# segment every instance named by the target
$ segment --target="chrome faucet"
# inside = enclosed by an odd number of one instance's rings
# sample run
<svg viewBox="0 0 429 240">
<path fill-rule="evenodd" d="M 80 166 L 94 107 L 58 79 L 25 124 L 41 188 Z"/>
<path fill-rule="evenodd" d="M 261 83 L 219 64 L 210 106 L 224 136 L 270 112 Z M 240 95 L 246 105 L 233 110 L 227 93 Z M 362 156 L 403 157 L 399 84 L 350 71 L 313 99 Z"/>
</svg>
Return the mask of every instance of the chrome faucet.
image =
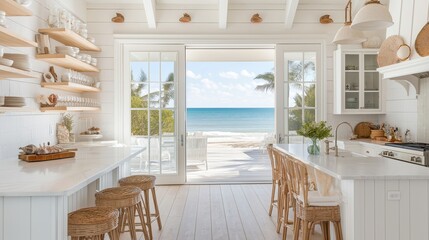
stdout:
<svg viewBox="0 0 429 240">
<path fill-rule="evenodd" d="M 347 124 L 350 128 L 352 133 L 352 135 L 351 139 L 354 139 L 354 132 L 353 128 L 350 123 L 346 122 L 341 122 L 341 123 L 337 125 L 335 132 L 335 147 L 334 145 L 335 151 L 335 156 L 337 157 L 339 156 L 338 151 L 338 146 L 337 142 L 338 138 L 338 130 L 339 126 L 343 124 Z"/>
</svg>

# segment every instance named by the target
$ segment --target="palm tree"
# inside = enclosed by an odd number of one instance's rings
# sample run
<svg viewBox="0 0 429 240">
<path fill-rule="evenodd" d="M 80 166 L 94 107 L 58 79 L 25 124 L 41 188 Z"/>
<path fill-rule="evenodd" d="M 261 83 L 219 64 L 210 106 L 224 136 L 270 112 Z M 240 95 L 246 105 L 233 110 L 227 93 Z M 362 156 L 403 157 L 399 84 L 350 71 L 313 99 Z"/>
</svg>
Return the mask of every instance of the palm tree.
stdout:
<svg viewBox="0 0 429 240">
<path fill-rule="evenodd" d="M 259 74 L 253 79 L 261 79 L 266 81 L 266 83 L 259 85 L 255 87 L 255 90 L 267 92 L 269 91 L 273 91 L 275 87 L 275 80 L 274 73 L 272 72 L 265 72 L 267 73 Z"/>
</svg>

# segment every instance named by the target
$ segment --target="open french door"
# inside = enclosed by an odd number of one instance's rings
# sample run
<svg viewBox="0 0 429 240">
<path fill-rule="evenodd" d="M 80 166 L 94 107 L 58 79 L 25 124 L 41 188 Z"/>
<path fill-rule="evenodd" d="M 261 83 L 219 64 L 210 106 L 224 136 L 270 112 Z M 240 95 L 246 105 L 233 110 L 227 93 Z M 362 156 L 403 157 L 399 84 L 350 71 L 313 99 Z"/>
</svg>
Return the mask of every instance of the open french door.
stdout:
<svg viewBox="0 0 429 240">
<path fill-rule="evenodd" d="M 302 45 L 292 44 L 281 44 L 276 46 L 276 72 L 275 76 L 276 96 L 276 139 L 278 143 L 304 143 L 304 138 L 297 135 L 297 130 L 301 127 L 302 123 L 309 121 L 319 121 L 324 118 L 322 112 L 322 108 L 324 99 L 322 96 L 323 91 L 321 68 L 321 44 L 315 44 Z"/>
<path fill-rule="evenodd" d="M 185 127 L 185 47 L 181 45 L 153 45 L 132 44 L 123 46 L 123 93 L 124 121 L 123 125 L 124 141 L 127 145 L 142 147 L 146 150 L 131 163 L 132 174 L 149 174 L 157 176 L 157 184 L 181 184 L 185 182 L 185 141 L 184 137 Z"/>
</svg>

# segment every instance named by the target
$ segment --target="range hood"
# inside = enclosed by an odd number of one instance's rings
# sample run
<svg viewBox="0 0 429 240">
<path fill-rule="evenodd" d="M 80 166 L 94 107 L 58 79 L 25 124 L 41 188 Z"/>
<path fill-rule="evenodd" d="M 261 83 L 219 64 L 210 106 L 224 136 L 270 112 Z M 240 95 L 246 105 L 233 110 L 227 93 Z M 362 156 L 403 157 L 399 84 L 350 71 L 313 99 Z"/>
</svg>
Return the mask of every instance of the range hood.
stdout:
<svg viewBox="0 0 429 240">
<path fill-rule="evenodd" d="M 399 63 L 383 67 L 377 69 L 377 71 L 383 74 L 383 79 L 398 80 L 398 82 L 406 88 L 408 95 L 409 93 L 409 88 L 411 84 L 415 89 L 418 95 L 420 91 L 419 83 L 420 79 L 429 77 L 429 56 L 426 57 L 423 57 L 406 61 Z"/>
</svg>

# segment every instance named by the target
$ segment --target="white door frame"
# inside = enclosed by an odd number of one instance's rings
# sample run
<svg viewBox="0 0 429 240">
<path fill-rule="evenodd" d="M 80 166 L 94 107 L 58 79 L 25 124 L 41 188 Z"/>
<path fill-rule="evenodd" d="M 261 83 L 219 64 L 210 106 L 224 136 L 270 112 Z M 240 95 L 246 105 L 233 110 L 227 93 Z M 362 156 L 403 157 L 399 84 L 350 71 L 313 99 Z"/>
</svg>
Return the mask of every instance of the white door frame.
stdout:
<svg viewBox="0 0 429 240">
<path fill-rule="evenodd" d="M 324 52 L 324 48 L 323 44 L 312 43 L 308 44 L 304 44 L 276 44 L 276 69 L 275 73 L 276 99 L 275 113 L 276 125 L 275 127 L 276 131 L 276 139 L 277 143 L 289 143 L 286 139 L 286 134 L 288 131 L 285 127 L 284 121 L 286 122 L 284 108 L 285 98 L 290 97 L 285 93 L 284 84 L 285 71 L 284 54 L 286 52 L 299 52 L 312 51 L 316 52 L 316 89 L 317 87 L 316 96 L 316 121 L 326 120 L 327 113 L 326 94 L 325 95 L 327 81 L 325 75 L 326 63 L 322 59 L 326 60 Z"/>
<path fill-rule="evenodd" d="M 114 90 L 114 127 L 115 137 L 120 143 L 124 143 L 124 128 L 128 123 L 125 122 L 123 117 L 125 112 L 124 105 L 124 86 L 121 81 L 124 77 L 124 48 L 128 45 L 141 45 L 148 46 L 173 45 L 182 44 L 187 47 L 202 47 L 207 48 L 215 46 L 218 47 L 246 47 L 253 48 L 274 47 L 278 44 L 319 44 L 321 47 L 321 54 L 320 58 L 323 59 L 321 67 L 322 86 L 325 85 L 326 74 L 324 70 L 326 67 L 326 59 L 325 54 L 328 35 L 322 34 L 284 34 L 250 35 L 198 35 L 152 34 L 114 34 L 114 73 L 115 77 Z M 181 181 L 177 182 L 179 184 L 185 181 L 186 176 L 185 149 L 185 142 L 183 148 L 180 154 L 183 159 L 182 163 L 183 167 L 183 174 L 185 175 Z M 322 110 L 323 109 L 322 119 L 326 119 L 326 103 L 325 96 L 323 100 Z M 184 101 L 181 113 L 186 114 L 185 109 L 186 105 Z M 283 119 L 276 119 L 276 127 L 281 125 L 279 123 Z M 185 129 L 180 129 L 178 136 L 185 133 Z M 185 94 L 185 86 L 181 90 Z M 276 97 L 276 102 L 279 101 Z M 187 124 L 183 123 L 184 127 Z"/>
<path fill-rule="evenodd" d="M 177 174 L 160 174 L 157 179 L 157 183 L 162 184 L 181 184 L 185 183 L 186 172 L 185 171 L 185 154 L 186 144 L 184 140 L 185 132 L 185 95 L 185 75 L 186 71 L 185 52 L 185 45 L 153 45 L 131 44 L 122 45 L 120 58 L 122 63 L 120 72 L 121 74 L 115 84 L 115 87 L 118 88 L 115 94 L 115 109 L 118 113 L 117 121 L 122 121 L 122 125 L 115 124 L 116 130 L 118 134 L 118 138 L 120 142 L 130 146 L 131 128 L 130 124 L 131 116 L 129 107 L 131 92 L 130 88 L 131 82 L 130 71 L 126 70 L 126 67 L 130 65 L 129 54 L 136 51 L 147 52 L 177 52 L 178 56 L 176 69 L 177 73 L 177 77 L 175 77 L 175 117 L 176 152 Z"/>
</svg>

